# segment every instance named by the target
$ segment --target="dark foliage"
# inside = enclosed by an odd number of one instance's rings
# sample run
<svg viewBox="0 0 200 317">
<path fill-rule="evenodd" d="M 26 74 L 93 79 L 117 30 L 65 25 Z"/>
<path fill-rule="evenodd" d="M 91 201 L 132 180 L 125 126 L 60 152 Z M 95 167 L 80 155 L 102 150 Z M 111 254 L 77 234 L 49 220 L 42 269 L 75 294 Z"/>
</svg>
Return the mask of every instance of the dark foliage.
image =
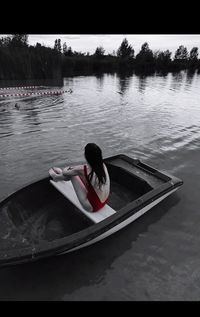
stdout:
<svg viewBox="0 0 200 317">
<path fill-rule="evenodd" d="M 62 45 L 60 39 L 55 39 L 54 48 L 47 47 L 38 43 L 34 46 L 28 46 L 28 35 L 24 34 L 14 34 L 10 36 L 0 38 L 0 79 L 47 79 L 60 78 L 65 76 L 93 74 L 107 72 L 112 73 L 116 72 L 125 73 L 130 73 L 134 71 L 139 74 L 157 72 L 165 73 L 173 71 L 174 72 L 186 69 L 193 71 L 196 70 L 200 73 L 200 61 L 198 58 L 198 48 L 194 46 L 188 54 L 187 48 L 181 45 L 176 51 L 172 60 L 172 54 L 169 50 L 153 52 L 149 47 L 148 42 L 143 44 L 138 54 L 134 57 L 134 50 L 125 38 L 116 53 L 105 55 L 105 51 L 103 47 L 99 46 L 93 55 L 75 51 L 65 43 Z"/>
<path fill-rule="evenodd" d="M 27 41 L 28 36 L 21 36 L 23 37 L 17 36 L 9 37 L 0 39 L 0 79 L 43 79 L 60 78 L 62 74 L 61 69 L 61 57 L 58 51 L 41 45 L 42 44 L 37 43 L 36 46 L 28 46 Z"/>
</svg>

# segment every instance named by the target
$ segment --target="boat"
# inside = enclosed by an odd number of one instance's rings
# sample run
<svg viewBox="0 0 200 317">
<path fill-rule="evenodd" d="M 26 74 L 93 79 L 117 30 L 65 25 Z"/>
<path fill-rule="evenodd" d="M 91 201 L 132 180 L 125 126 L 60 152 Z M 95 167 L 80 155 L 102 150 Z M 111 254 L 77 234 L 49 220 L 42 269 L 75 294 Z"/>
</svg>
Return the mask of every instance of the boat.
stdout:
<svg viewBox="0 0 200 317">
<path fill-rule="evenodd" d="M 14 265 L 38 260 L 71 252 L 90 245 L 107 237 L 128 225 L 151 209 L 165 198 L 173 193 L 183 184 L 182 180 L 178 178 L 144 163 L 140 159 L 135 159 L 123 154 L 112 156 L 103 159 L 106 165 L 110 176 L 111 184 L 111 191 L 107 205 L 97 212 L 87 212 L 82 208 L 74 191 L 71 181 L 64 181 L 54 182 L 50 177 L 46 177 L 24 187 L 11 194 L 0 202 L 0 266 Z"/>
</svg>

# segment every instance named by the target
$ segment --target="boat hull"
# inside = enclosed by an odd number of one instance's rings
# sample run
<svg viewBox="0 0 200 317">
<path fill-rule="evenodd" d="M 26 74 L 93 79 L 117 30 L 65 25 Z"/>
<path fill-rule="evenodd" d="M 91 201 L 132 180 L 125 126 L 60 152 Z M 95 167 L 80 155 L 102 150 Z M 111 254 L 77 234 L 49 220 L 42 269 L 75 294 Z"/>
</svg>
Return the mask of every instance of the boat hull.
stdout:
<svg viewBox="0 0 200 317">
<path fill-rule="evenodd" d="M 62 255 L 79 249 L 82 248 L 86 247 L 95 243 L 102 240 L 118 231 L 125 227 L 131 223 L 144 214 L 158 204 L 167 197 L 173 193 L 177 190 L 177 189 L 178 188 L 174 189 L 168 193 L 154 201 L 140 210 L 124 221 L 119 224 L 115 226 L 111 229 L 102 234 L 97 237 L 93 239 L 88 242 L 84 243 L 77 247 L 73 248 L 70 250 L 63 252 L 57 255 Z"/>
</svg>

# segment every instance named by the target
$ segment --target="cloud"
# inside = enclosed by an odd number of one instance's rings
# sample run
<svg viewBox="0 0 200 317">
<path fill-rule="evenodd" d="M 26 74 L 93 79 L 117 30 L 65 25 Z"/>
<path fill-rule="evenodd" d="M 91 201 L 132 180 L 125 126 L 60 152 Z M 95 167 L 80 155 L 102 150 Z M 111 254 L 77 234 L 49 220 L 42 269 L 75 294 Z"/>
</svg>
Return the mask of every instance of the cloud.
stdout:
<svg viewBox="0 0 200 317">
<path fill-rule="evenodd" d="M 71 40 L 75 39 L 79 39 L 82 37 L 79 35 L 63 35 L 63 39 L 64 39 L 68 40 L 67 39 Z"/>
</svg>

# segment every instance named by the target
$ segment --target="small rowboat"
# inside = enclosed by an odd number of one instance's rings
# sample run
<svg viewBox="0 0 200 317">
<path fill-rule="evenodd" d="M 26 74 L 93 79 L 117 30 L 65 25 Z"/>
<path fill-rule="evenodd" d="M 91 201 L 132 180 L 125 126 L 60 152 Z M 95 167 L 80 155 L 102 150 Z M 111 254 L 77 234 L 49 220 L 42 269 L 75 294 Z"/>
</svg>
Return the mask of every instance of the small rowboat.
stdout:
<svg viewBox="0 0 200 317">
<path fill-rule="evenodd" d="M 125 155 L 116 155 L 105 159 L 104 161 L 108 169 L 111 181 L 111 194 L 107 205 L 103 207 L 100 211 L 93 213 L 85 211 L 80 204 L 74 191 L 71 181 L 63 181 L 55 182 L 48 177 L 28 185 L 12 194 L 0 202 L 0 266 L 5 266 L 9 265 L 35 261 L 44 258 L 67 253 L 88 246 L 109 236 L 131 223 L 178 189 L 184 182 L 177 178 L 143 163 L 139 160 L 131 158 Z"/>
</svg>

